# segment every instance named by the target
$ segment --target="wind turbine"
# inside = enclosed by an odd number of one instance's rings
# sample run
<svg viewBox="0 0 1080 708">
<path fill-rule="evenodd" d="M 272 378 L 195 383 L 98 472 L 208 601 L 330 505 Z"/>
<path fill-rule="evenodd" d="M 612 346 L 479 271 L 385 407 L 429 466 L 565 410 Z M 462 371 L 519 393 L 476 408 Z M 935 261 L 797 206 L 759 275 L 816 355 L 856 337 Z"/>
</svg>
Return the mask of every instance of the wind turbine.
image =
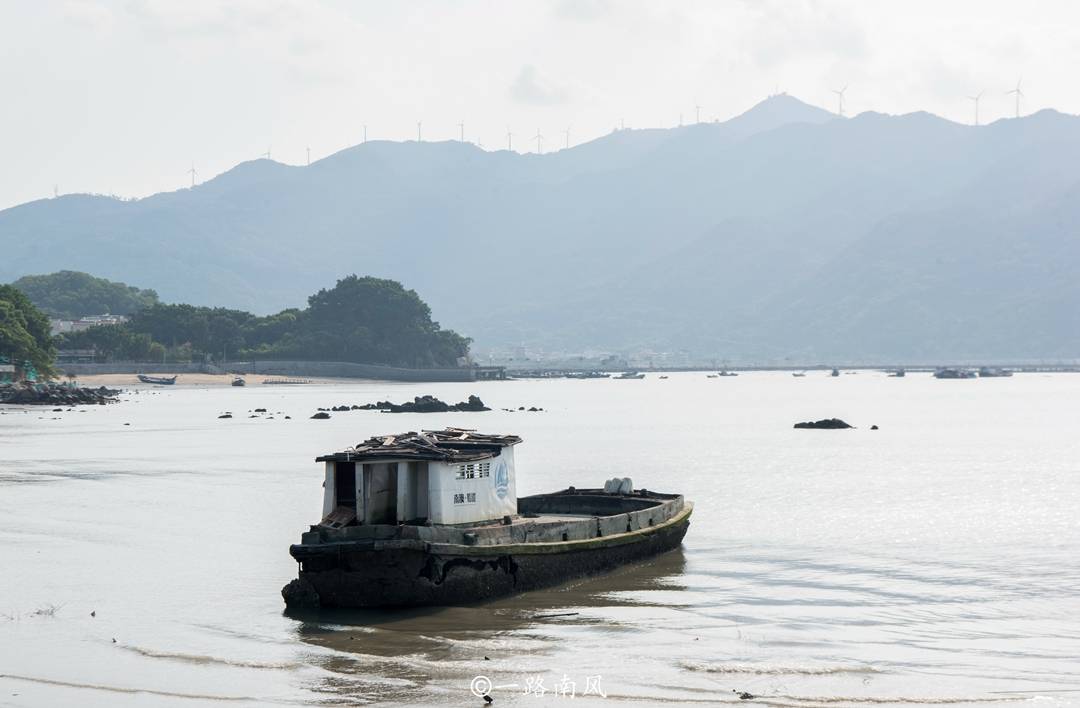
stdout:
<svg viewBox="0 0 1080 708">
<path fill-rule="evenodd" d="M 568 126 L 564 132 L 566 140 L 565 141 L 565 148 L 569 150 L 570 144 L 570 130 L 571 126 Z"/>
<path fill-rule="evenodd" d="M 460 130 L 460 141 L 464 143 L 464 122 L 462 121 L 457 124 Z"/>
<path fill-rule="evenodd" d="M 700 111 L 702 107 L 701 105 L 695 105 L 695 121 L 696 123 L 700 123 Z"/>
<path fill-rule="evenodd" d="M 507 132 L 506 134 L 508 142 L 507 143 L 507 150 L 512 152 L 512 140 L 513 134 L 510 130 L 510 126 L 507 126 Z"/>
<path fill-rule="evenodd" d="M 310 158 L 310 147 L 306 147 L 307 160 L 307 164 L 309 167 L 311 163 Z"/>
<path fill-rule="evenodd" d="M 1016 88 L 1005 93 L 1009 95 L 1015 94 L 1015 117 L 1020 118 L 1020 100 L 1024 95 L 1021 89 L 1022 78 L 1017 81 Z"/>
<path fill-rule="evenodd" d="M 194 167 L 193 162 L 191 168 L 188 172 L 191 177 L 191 187 L 193 188 L 195 185 L 196 175 L 196 171 Z"/>
<path fill-rule="evenodd" d="M 542 154 L 542 144 L 544 139 L 538 127 L 536 136 L 534 138 L 537 143 L 537 154 Z"/>
<path fill-rule="evenodd" d="M 57 198 L 58 196 L 58 185 L 56 184 L 54 184 L 54 188 L 53 190 L 54 194 L 54 198 Z"/>
<path fill-rule="evenodd" d="M 422 122 L 418 120 L 417 125 L 417 142 L 421 142 L 422 141 L 422 137 L 421 130 Z"/>
<path fill-rule="evenodd" d="M 974 115 L 974 125 L 979 127 L 979 102 L 981 98 L 985 91 L 980 91 L 977 95 L 971 96 L 967 96 L 968 99 L 973 101 L 975 114 Z"/>
<path fill-rule="evenodd" d="M 366 143 L 367 141 L 367 125 L 363 123 L 363 142 Z"/>
<path fill-rule="evenodd" d="M 848 87 L 846 84 L 842 89 L 838 90 L 831 91 L 838 96 L 838 115 L 843 116 L 844 112 L 843 105 L 844 95 Z"/>
</svg>

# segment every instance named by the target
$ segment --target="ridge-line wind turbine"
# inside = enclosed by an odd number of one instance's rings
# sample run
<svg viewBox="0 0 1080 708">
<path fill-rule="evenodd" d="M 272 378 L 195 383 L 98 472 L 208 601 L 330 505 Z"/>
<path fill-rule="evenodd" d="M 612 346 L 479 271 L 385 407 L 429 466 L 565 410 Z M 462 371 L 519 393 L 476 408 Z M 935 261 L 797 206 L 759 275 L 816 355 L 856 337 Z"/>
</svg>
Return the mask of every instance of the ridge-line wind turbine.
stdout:
<svg viewBox="0 0 1080 708">
<path fill-rule="evenodd" d="M 464 137 L 464 122 L 462 121 L 457 124 L 460 129 L 460 140 L 461 142 L 465 142 Z"/>
<path fill-rule="evenodd" d="M 506 132 L 507 140 L 507 150 L 512 152 L 512 140 L 513 134 L 510 130 L 510 126 L 507 126 L 507 134 Z"/>
<path fill-rule="evenodd" d="M 1006 92 L 1006 95 L 1011 95 L 1015 94 L 1015 117 L 1020 118 L 1020 100 L 1024 95 L 1021 89 L 1022 78 L 1017 81 L 1016 87 L 1012 90 Z"/>
<path fill-rule="evenodd" d="M 422 122 L 418 120 L 417 125 L 417 142 L 422 142 L 422 135 L 421 130 Z"/>
<path fill-rule="evenodd" d="M 838 90 L 831 91 L 838 96 L 838 116 L 844 116 L 844 109 L 843 107 L 844 95 L 848 87 L 846 84 L 842 89 Z"/>
<path fill-rule="evenodd" d="M 695 105 L 695 123 L 700 123 L 700 111 L 702 107 L 701 105 Z"/>
<path fill-rule="evenodd" d="M 542 145 L 544 139 L 538 127 L 536 136 L 534 138 L 537 143 L 537 154 L 542 154 Z"/>
<path fill-rule="evenodd" d="M 981 98 L 985 91 L 980 91 L 977 95 L 973 96 L 967 96 L 968 99 L 973 101 L 974 105 L 974 126 L 980 126 L 979 117 L 979 102 Z"/>
<path fill-rule="evenodd" d="M 191 176 L 191 185 L 192 189 L 195 185 L 196 175 L 196 170 L 194 167 L 193 162 L 189 171 L 187 171 Z"/>
<path fill-rule="evenodd" d="M 310 147 L 306 147 L 307 160 L 307 164 L 309 167 L 311 163 L 310 154 Z"/>
<path fill-rule="evenodd" d="M 567 129 L 563 131 L 565 135 L 566 140 L 565 141 L 565 149 L 569 149 L 570 145 L 570 128 L 573 127 L 568 125 Z"/>
</svg>

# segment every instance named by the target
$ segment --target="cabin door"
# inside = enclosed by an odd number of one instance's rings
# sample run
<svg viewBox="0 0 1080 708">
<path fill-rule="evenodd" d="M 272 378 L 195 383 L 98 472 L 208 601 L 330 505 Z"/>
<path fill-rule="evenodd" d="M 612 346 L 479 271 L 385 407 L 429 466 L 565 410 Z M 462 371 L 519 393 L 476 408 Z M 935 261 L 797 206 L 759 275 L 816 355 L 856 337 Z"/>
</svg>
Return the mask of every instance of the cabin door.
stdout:
<svg viewBox="0 0 1080 708">
<path fill-rule="evenodd" d="M 349 508 L 356 512 L 356 477 L 355 462 L 336 462 L 335 467 L 334 489 L 336 506 Z"/>
<path fill-rule="evenodd" d="M 393 463 L 367 464 L 364 468 L 365 474 L 367 518 L 365 523 L 376 524 L 397 524 L 397 464 Z"/>
</svg>

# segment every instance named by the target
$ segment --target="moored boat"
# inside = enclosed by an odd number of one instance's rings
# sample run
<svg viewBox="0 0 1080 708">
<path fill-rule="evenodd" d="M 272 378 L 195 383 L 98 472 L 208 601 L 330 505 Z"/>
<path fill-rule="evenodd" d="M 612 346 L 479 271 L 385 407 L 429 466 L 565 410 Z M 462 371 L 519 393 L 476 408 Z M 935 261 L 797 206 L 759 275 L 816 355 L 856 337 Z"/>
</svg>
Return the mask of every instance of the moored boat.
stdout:
<svg viewBox="0 0 1080 708">
<path fill-rule="evenodd" d="M 976 377 L 976 373 L 968 369 L 956 368 L 942 368 L 935 371 L 933 376 L 938 379 L 971 379 Z"/>
<path fill-rule="evenodd" d="M 468 430 L 451 429 L 375 437 L 344 451 L 316 458 L 325 464 L 322 521 L 302 534 L 301 543 L 290 546 L 290 554 L 299 562 L 299 576 L 281 590 L 289 607 L 388 607 L 465 604 L 555 584 L 568 579 L 598 573 L 678 547 L 686 533 L 693 506 L 680 495 L 634 489 L 629 479 L 611 480 L 601 489 L 570 489 L 517 498 L 514 448 L 522 439 L 512 435 L 487 435 Z"/>
<path fill-rule="evenodd" d="M 628 380 L 636 380 L 645 378 L 645 374 L 634 371 L 628 371 L 614 377 L 615 379 Z"/>
<path fill-rule="evenodd" d="M 236 387 L 242 387 L 246 385 L 246 381 L 241 377 L 237 376 L 231 381 L 231 386 Z"/>
<path fill-rule="evenodd" d="M 992 367 L 981 367 L 978 372 L 978 376 L 981 378 L 1011 377 L 1013 374 L 1012 370 Z"/>
<path fill-rule="evenodd" d="M 160 377 L 138 374 L 137 375 L 138 380 L 143 383 L 158 385 L 174 385 L 178 376 L 175 375 L 170 377 Z"/>
</svg>

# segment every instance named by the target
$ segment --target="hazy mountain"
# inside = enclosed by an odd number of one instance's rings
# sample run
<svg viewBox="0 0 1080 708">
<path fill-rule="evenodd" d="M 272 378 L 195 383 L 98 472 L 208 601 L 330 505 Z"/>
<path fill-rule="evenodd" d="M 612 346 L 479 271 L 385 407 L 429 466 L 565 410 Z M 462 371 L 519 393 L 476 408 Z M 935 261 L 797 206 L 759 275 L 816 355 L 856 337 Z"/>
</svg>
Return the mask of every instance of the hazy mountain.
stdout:
<svg viewBox="0 0 1080 708">
<path fill-rule="evenodd" d="M 541 155 L 484 151 L 470 144 L 369 142 L 343 151 L 304 168 L 263 160 L 246 163 L 200 186 L 136 201 L 80 196 L 38 201 L 0 212 L 0 281 L 67 268 L 154 288 L 164 300 L 227 305 L 263 313 L 302 304 L 305 294 L 351 272 L 399 279 L 431 303 L 437 319 L 487 345 L 522 343 L 553 347 L 685 349 L 716 357 L 823 358 L 1080 357 L 1080 289 L 1072 276 L 1079 268 L 1080 119 L 1049 111 L 975 128 L 920 113 L 894 117 L 870 113 L 843 120 L 787 96 L 775 96 L 730 121 L 661 130 L 623 130 L 573 148 Z"/>
</svg>

